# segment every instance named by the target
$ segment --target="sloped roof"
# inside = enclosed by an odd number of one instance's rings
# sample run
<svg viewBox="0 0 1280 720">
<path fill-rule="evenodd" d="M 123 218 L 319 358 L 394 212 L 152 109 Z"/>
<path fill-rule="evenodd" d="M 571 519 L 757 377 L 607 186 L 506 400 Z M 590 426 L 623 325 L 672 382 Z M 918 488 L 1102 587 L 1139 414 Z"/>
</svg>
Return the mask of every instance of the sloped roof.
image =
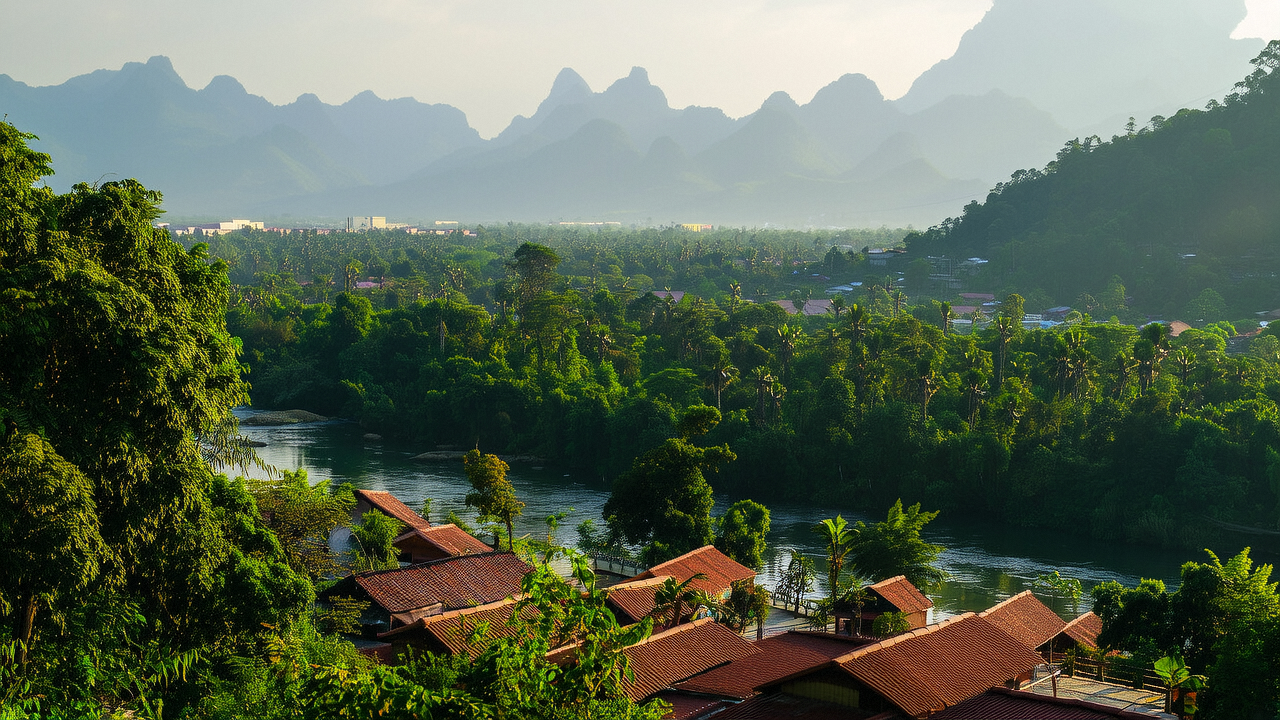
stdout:
<svg viewBox="0 0 1280 720">
<path fill-rule="evenodd" d="M 910 582 L 902 574 L 871 584 L 867 589 L 873 591 L 885 600 L 897 608 L 900 612 L 911 613 L 923 611 L 933 607 L 932 601 L 924 595 Z"/>
<path fill-rule="evenodd" d="M 418 538 L 451 556 L 491 552 L 494 548 L 451 523 L 432 526 L 425 529 L 413 528 L 396 538 L 392 543 L 397 547 L 411 538 Z"/>
<path fill-rule="evenodd" d="M 1083 614 L 1067 623 L 1062 632 L 1075 641 L 1090 648 L 1097 649 L 1097 639 L 1102 630 L 1102 621 L 1097 615 L 1090 611 Z"/>
<path fill-rule="evenodd" d="M 634 701 L 639 701 L 675 683 L 710 669 L 757 652 L 745 639 L 725 626 L 708 617 L 652 635 L 647 639 L 622 650 L 629 661 L 634 681 L 623 681 L 625 693 Z"/>
<path fill-rule="evenodd" d="M 752 643 L 757 652 L 679 683 L 675 687 L 681 690 L 743 700 L 755 694 L 755 688 L 807 669 L 827 663 L 834 658 L 845 654 L 868 641 L 826 633 L 788 632 Z"/>
<path fill-rule="evenodd" d="M 966 614 L 859 648 L 832 661 L 767 684 L 772 687 L 828 667 L 836 667 L 877 692 L 907 714 L 918 717 L 962 702 L 1029 671 L 1042 662 L 1039 655 L 995 626 L 972 613 Z"/>
<path fill-rule="evenodd" d="M 471 607 L 504 599 L 520 593 L 522 580 L 532 567 L 509 552 L 490 552 L 447 558 L 397 569 L 363 573 L 353 576 L 355 583 L 369 595 L 373 601 L 388 612 L 397 613 L 441 603 L 445 611 Z"/>
<path fill-rule="evenodd" d="M 934 720 L 1108 720 L 1112 718 L 1122 718 L 1136 720 L 1144 718 L 1149 720 L 1152 716 L 1148 714 L 1128 711 L 1118 708 L 1074 698 L 1054 697 L 1003 688 L 994 688 L 989 691 L 930 716 Z"/>
<path fill-rule="evenodd" d="M 475 646 L 466 641 L 480 623 L 488 623 L 488 631 L 484 638 L 490 641 L 501 638 L 514 637 L 520 632 L 520 628 L 509 624 L 516 604 L 516 599 L 505 599 L 500 601 L 466 609 L 456 610 L 420 619 L 411 624 L 399 627 L 379 635 L 379 639 L 388 641 L 398 637 L 421 635 L 429 636 L 446 647 L 454 654 L 460 655 L 465 654 L 473 658 L 479 655 L 487 644 L 483 641 Z M 531 607 L 524 607 L 520 613 L 520 619 L 527 620 L 537 616 L 538 611 Z"/>
<path fill-rule="evenodd" d="M 1024 644 L 1029 648 L 1034 649 L 1049 641 L 1065 628 L 1066 624 L 1057 614 L 1042 603 L 1029 591 L 1024 591 L 978 614 L 982 617 Z"/>
<path fill-rule="evenodd" d="M 689 587 L 703 590 L 710 594 L 718 594 L 730 589 L 733 583 L 741 580 L 754 579 L 755 572 L 731 559 L 711 545 L 706 545 L 655 566 L 636 576 L 633 580 L 671 576 L 681 583 L 699 573 L 706 574 L 707 580 L 693 580 Z"/>
<path fill-rule="evenodd" d="M 655 695 L 653 699 L 659 699 L 671 705 L 672 709 L 664 716 L 664 720 L 688 720 L 692 718 L 704 717 L 716 710 L 728 704 L 726 701 L 673 691 L 661 691 Z"/>
<path fill-rule="evenodd" d="M 796 696 L 783 693 L 774 693 L 767 695 L 760 695 L 730 707 L 712 717 L 718 720 L 858 720 L 868 719 L 873 716 L 871 712 L 805 697 Z"/>
<path fill-rule="evenodd" d="M 429 522 L 398 499 L 391 492 L 360 489 L 356 489 L 354 493 L 358 501 L 362 500 L 381 512 L 400 521 L 409 527 L 425 530 L 431 527 Z"/>
<path fill-rule="evenodd" d="M 606 589 L 608 603 L 616 610 L 624 614 L 629 622 L 638 622 L 655 610 L 655 592 L 669 576 L 663 576 L 639 579 L 617 584 Z M 620 623 L 625 618 L 620 618 Z"/>
<path fill-rule="evenodd" d="M 1042 661 L 1040 656 L 983 618 L 967 614 L 864 647 L 835 660 L 838 665 L 860 681 L 874 689 L 908 714 L 918 716 L 959 703 L 1031 670 Z"/>
</svg>

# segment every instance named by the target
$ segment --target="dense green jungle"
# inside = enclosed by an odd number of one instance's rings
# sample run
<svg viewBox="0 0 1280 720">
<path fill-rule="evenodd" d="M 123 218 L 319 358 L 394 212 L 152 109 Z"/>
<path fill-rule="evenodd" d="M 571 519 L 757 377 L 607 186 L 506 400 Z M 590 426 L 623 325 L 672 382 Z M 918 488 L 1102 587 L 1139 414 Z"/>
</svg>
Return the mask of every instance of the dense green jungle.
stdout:
<svg viewBox="0 0 1280 720">
<path fill-rule="evenodd" d="M 1217 124 L 1243 142 L 1247 120 L 1275 114 L 1280 43 L 1271 43 L 1254 76 L 1220 106 L 1078 151 L 928 233 L 644 230 L 586 231 L 560 227 L 498 226 L 445 234 L 232 234 L 184 247 L 159 228 L 161 195 L 132 180 L 78 186 L 60 196 L 43 184 L 51 159 L 28 148 L 32 136 L 0 121 L 0 591 L 0 718 L 660 718 L 668 708 L 658 700 L 638 705 L 622 693 L 626 648 L 652 631 L 652 618 L 620 628 L 581 554 L 569 582 L 544 564 L 525 576 L 518 610 L 533 609 L 510 636 L 482 643 L 474 658 L 422 655 L 395 667 L 374 665 L 348 641 L 361 608 L 314 599 L 336 574 L 393 563 L 394 524 L 381 526 L 381 545 L 341 558 L 327 545 L 330 530 L 350 523 L 351 491 L 289 471 L 266 480 L 232 479 L 211 469 L 250 462 L 230 410 L 241 404 L 309 408 L 435 445 L 533 454 L 612 479 L 657 477 L 669 459 L 700 480 L 699 465 L 722 465 L 709 479 L 717 491 L 762 500 L 796 497 L 894 510 L 917 518 L 905 540 L 919 546 L 918 524 L 937 510 L 1133 542 L 1201 547 L 1223 532 L 1273 533 L 1280 495 L 1278 339 L 1270 329 L 1252 335 L 1250 281 L 1227 272 L 1192 296 L 1163 274 L 1142 291 L 1144 264 L 1076 279 L 1058 255 L 1022 256 L 1017 270 L 994 257 L 956 288 L 938 280 L 924 244 L 978 249 L 983 210 L 1057 188 L 1058 176 L 1125 149 L 1153 147 L 1198 122 Z M 1091 593 L 1104 628 L 1098 642 L 1137 662 L 1187 659 L 1179 683 L 1207 674 L 1201 718 L 1275 717 L 1280 695 L 1280 601 L 1269 565 L 1255 566 L 1247 550 L 1224 560 L 1194 552 L 1174 592 L 1155 580 L 1130 588 L 1104 582 Z M 1049 328 L 1025 329 L 1021 317 L 1063 297 L 1046 281 L 1055 270 L 1098 301 Z M 1003 303 L 961 332 L 951 301 L 965 289 L 998 294 Z M 776 300 L 802 305 L 835 282 L 862 282 L 820 315 L 790 315 Z M 1208 312 L 1175 337 L 1165 324 L 1125 324 L 1181 304 Z M 1145 185 L 1112 189 L 1143 194 L 1184 176 L 1153 171 Z M 557 667 L 545 654 L 567 642 L 579 642 L 574 663 Z M 1011 236 L 1045 237 L 1031 219 Z M 352 532 L 373 535 L 379 521 L 363 521 Z M 870 253 L 903 240 L 907 253 Z"/>
</svg>

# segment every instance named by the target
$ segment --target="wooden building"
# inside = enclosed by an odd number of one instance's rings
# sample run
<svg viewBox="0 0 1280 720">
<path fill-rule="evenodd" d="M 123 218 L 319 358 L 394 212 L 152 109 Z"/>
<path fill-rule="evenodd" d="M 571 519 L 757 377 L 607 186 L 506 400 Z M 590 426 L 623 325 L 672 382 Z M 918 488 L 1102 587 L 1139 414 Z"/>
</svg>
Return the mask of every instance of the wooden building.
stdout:
<svg viewBox="0 0 1280 720">
<path fill-rule="evenodd" d="M 456 556 L 491 552 L 493 548 L 453 524 L 442 524 L 425 528 L 412 527 L 393 541 L 393 546 L 400 551 L 400 561 L 415 564 Z"/>
</svg>

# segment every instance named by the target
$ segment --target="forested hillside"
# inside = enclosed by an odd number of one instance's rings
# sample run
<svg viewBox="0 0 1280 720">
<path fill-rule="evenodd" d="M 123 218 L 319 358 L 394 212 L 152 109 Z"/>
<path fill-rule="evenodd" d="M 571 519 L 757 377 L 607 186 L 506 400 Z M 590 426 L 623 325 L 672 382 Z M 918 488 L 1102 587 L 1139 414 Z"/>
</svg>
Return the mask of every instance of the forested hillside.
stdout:
<svg viewBox="0 0 1280 720">
<path fill-rule="evenodd" d="M 1132 297 L 1128 304 L 1145 314 L 1192 322 L 1239 317 L 1280 308 L 1280 250 L 1280 77 L 1272 72 L 1280 63 L 1280 44 L 1272 42 L 1254 62 L 1257 69 L 1220 103 L 1212 101 L 1205 110 L 1183 110 L 1168 119 L 1159 117 L 1106 141 L 1093 137 L 1070 141 L 1044 170 L 1024 170 L 994 189 L 983 203 L 970 203 L 961 216 L 908 239 L 908 247 L 921 254 L 989 258 L 993 285 L 1043 295 L 1054 302 L 1092 311 L 1115 276 Z"/>
<path fill-rule="evenodd" d="M 514 225 L 426 237 L 394 233 L 330 236 L 252 234 L 218 237 L 211 250 L 233 262 L 232 277 L 242 283 L 228 315 L 229 329 L 243 340 L 254 402 L 265 407 L 300 408 L 357 419 L 372 432 L 412 439 L 427 449 L 442 445 L 539 456 L 611 481 L 642 453 L 674 436 L 682 410 L 697 403 L 721 407 L 725 419 L 702 441 L 707 447 L 727 443 L 738 458 L 709 479 L 715 490 L 763 501 L 798 498 L 878 508 L 901 497 L 970 516 L 1131 541 L 1204 547 L 1227 523 L 1269 529 L 1277 526 L 1280 374 L 1268 336 L 1250 354 L 1226 356 L 1227 323 L 1169 336 L 1166 327 L 1079 322 L 1049 330 L 1023 330 L 1021 298 L 1007 297 L 1001 316 L 972 336 L 944 326 L 945 303 L 909 302 L 865 255 L 832 247 L 878 245 L 886 235 L 663 230 L 594 232 Z M 819 270 L 837 282 L 863 276 L 869 282 L 816 316 L 789 315 L 774 299 L 804 301 L 826 284 L 807 280 Z M 661 298 L 643 289 L 689 290 L 682 298 Z M 370 275 L 378 287 L 339 292 Z"/>
</svg>

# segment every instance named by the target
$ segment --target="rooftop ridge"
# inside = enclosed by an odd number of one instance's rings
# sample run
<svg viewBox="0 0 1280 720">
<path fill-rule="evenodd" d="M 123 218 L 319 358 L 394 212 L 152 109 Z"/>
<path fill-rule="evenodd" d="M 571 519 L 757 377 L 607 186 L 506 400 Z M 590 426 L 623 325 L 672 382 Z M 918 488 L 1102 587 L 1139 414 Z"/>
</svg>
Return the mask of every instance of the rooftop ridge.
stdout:
<svg viewBox="0 0 1280 720">
<path fill-rule="evenodd" d="M 687 552 L 683 554 L 670 559 L 649 568 L 646 572 L 652 573 L 655 570 L 703 552 L 710 548 L 714 548 L 714 545 L 708 544 Z"/>
<path fill-rule="evenodd" d="M 677 634 L 706 624 L 715 622 L 714 618 L 708 617 L 687 623 L 683 623 L 654 634 L 634 644 L 626 647 L 631 648 L 639 647 Z"/>
<path fill-rule="evenodd" d="M 1025 596 L 1034 595 L 1030 590 L 1025 590 L 996 604 L 985 610 L 978 613 L 978 617 L 984 617 L 1005 607 Z"/>
<path fill-rule="evenodd" d="M 869 588 L 873 589 L 891 584 L 901 580 L 907 580 L 906 576 L 902 574 L 887 578 L 867 586 Z"/>
<path fill-rule="evenodd" d="M 642 587 L 653 585 L 660 585 L 673 576 L 667 575 L 654 576 L 656 577 L 627 580 L 610 586 L 605 589 L 606 593 L 615 589 L 626 589 Z"/>
<path fill-rule="evenodd" d="M 413 564 L 404 567 L 367 571 L 353 574 L 352 577 L 362 579 L 389 573 L 401 572 L 452 562 L 457 562 L 465 558 L 469 561 L 481 558 L 497 555 L 515 555 L 509 551 L 495 550 L 487 553 L 477 553 L 441 558 Z"/>
<path fill-rule="evenodd" d="M 832 664 L 841 665 L 871 653 L 897 644 L 912 639 L 929 635 L 944 628 L 970 618 L 977 617 L 973 612 L 967 612 L 930 625 L 884 639 L 876 643 L 858 648 L 846 654 L 832 659 Z"/>
</svg>

